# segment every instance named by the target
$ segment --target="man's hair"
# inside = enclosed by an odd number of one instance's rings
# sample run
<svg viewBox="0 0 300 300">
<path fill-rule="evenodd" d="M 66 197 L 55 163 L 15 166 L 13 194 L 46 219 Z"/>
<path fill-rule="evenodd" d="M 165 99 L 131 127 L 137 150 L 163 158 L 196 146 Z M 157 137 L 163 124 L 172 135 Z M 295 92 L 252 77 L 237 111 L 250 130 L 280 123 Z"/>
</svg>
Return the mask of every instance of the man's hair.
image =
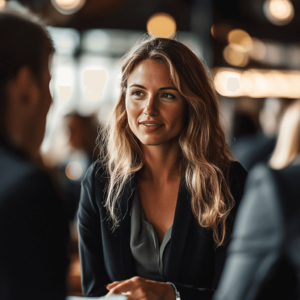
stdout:
<svg viewBox="0 0 300 300">
<path fill-rule="evenodd" d="M 1 118 L 3 121 L 3 112 L 4 114 L 7 99 L 5 90 L 9 81 L 15 78 L 22 67 L 27 66 L 38 81 L 41 74 L 45 67 L 48 58 L 54 51 L 53 43 L 43 23 L 35 16 L 29 13 L 25 13 L 9 9 L 5 9 L 0 12 L 0 39 L 1 43 L 0 52 L 0 111 L 2 115 Z"/>
</svg>

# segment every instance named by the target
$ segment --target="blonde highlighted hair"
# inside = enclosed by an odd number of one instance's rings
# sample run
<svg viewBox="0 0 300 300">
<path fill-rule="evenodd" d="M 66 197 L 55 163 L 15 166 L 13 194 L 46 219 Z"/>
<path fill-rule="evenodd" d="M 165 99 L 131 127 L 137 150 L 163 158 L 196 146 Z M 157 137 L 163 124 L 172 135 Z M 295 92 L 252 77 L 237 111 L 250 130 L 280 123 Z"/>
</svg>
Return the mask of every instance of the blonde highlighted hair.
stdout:
<svg viewBox="0 0 300 300">
<path fill-rule="evenodd" d="M 141 43 L 132 48 L 123 58 L 121 84 L 121 93 L 112 115 L 111 122 L 104 139 L 106 155 L 101 156 L 110 179 L 107 192 L 106 206 L 114 226 L 118 226 L 120 219 L 120 205 L 119 200 L 126 183 L 132 179 L 133 175 L 143 167 L 144 158 L 139 141 L 130 128 L 128 122 L 125 101 L 128 77 L 139 62 L 148 59 L 165 63 L 169 70 L 172 82 L 186 101 L 188 109 L 187 125 L 179 136 L 179 143 L 181 151 L 180 157 L 179 172 L 181 176 L 185 176 L 186 184 L 191 196 L 191 203 L 193 214 L 201 226 L 212 229 L 215 242 L 218 246 L 225 244 L 230 236 L 226 223 L 227 218 L 235 203 L 230 191 L 228 178 L 232 154 L 225 141 L 225 137 L 219 121 L 219 112 L 217 100 L 211 81 L 204 66 L 195 54 L 183 44 L 173 39 L 159 38 L 152 38 Z"/>
<path fill-rule="evenodd" d="M 269 164 L 271 168 L 276 169 L 281 169 L 289 165 L 300 153 L 300 100 L 296 100 L 287 108 L 283 116 L 280 127 L 278 138 L 275 149 L 270 159 Z"/>
</svg>

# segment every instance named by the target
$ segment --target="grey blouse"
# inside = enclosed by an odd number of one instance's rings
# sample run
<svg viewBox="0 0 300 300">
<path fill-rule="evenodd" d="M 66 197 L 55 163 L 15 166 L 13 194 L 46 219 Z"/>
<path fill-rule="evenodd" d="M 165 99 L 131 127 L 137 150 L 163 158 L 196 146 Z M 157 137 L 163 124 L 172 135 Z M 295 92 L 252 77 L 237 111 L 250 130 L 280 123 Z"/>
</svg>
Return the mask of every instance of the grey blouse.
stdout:
<svg viewBox="0 0 300 300">
<path fill-rule="evenodd" d="M 165 281 L 165 274 L 164 269 L 169 253 L 169 243 L 172 231 L 172 225 L 166 232 L 161 245 L 159 245 L 159 240 L 156 232 L 154 228 L 146 218 L 143 210 L 140 204 L 138 189 L 136 189 L 133 198 L 131 210 L 131 222 L 130 245 L 131 251 L 134 259 L 137 276 L 156 281 Z"/>
</svg>

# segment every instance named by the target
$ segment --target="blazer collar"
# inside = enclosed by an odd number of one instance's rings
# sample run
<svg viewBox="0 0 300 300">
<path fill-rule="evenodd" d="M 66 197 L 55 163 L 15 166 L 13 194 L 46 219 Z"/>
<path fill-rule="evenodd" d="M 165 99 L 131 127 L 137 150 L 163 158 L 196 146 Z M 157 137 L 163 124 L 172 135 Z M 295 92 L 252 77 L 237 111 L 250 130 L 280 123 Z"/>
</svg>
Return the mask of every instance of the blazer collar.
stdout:
<svg viewBox="0 0 300 300">
<path fill-rule="evenodd" d="M 180 183 L 174 219 L 170 244 L 170 254 L 165 266 L 166 270 L 167 279 L 174 282 L 178 281 L 185 249 L 185 247 L 193 217 L 191 210 L 191 199 L 183 176 Z M 122 266 L 124 279 L 128 279 L 136 276 L 134 260 L 130 248 L 130 241 L 131 219 L 130 212 L 133 196 L 133 192 L 137 184 L 137 174 L 125 186 L 121 202 L 122 219 L 120 227 L 120 249 Z"/>
<path fill-rule="evenodd" d="M 120 226 L 120 248 L 121 260 L 123 272 L 123 280 L 132 278 L 132 277 L 136 276 L 134 260 L 131 252 L 130 245 L 131 223 L 131 219 L 130 212 L 134 191 L 136 187 L 137 181 L 137 176 L 136 173 L 131 180 L 126 183 L 123 194 L 121 200 L 121 206 L 122 220 Z"/>
<path fill-rule="evenodd" d="M 193 217 L 191 210 L 191 198 L 186 185 L 185 177 L 182 177 L 181 180 L 178 195 L 175 213 L 170 244 L 170 254 L 166 263 L 166 272 L 167 280 L 173 282 L 178 282 L 180 274 L 185 248 L 189 233 Z"/>
</svg>

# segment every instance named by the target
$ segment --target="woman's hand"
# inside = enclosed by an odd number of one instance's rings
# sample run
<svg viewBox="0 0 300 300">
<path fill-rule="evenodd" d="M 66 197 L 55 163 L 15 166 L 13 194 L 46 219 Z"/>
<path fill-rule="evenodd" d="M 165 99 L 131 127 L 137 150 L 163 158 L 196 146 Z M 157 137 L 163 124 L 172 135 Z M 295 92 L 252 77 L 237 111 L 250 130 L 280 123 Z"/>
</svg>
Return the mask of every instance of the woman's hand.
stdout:
<svg viewBox="0 0 300 300">
<path fill-rule="evenodd" d="M 110 291 L 107 295 L 119 294 L 123 293 L 127 293 L 128 300 L 139 300 L 137 299 L 146 300 L 175 300 L 175 294 L 174 289 L 171 285 L 166 283 L 148 280 L 140 277 L 134 277 L 127 280 L 121 281 L 117 281 L 110 284 L 105 287 Z"/>
</svg>

